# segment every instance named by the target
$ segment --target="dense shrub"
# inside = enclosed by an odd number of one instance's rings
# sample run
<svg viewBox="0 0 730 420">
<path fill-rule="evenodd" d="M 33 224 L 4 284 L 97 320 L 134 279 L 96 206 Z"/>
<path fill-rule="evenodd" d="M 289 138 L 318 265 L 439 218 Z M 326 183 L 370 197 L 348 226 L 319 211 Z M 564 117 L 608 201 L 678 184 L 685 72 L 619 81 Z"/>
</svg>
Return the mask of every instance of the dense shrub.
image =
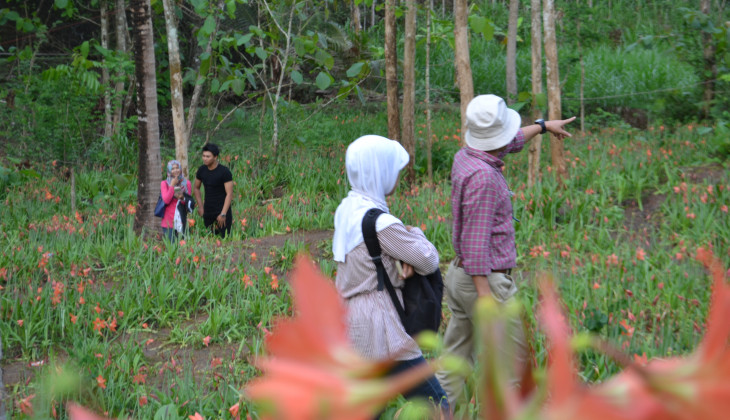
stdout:
<svg viewBox="0 0 730 420">
<path fill-rule="evenodd" d="M 600 108 L 606 109 L 622 107 L 645 109 L 658 118 L 684 119 L 696 115 L 696 104 L 700 99 L 701 90 L 698 85 L 699 81 L 691 66 L 680 61 L 676 55 L 663 51 L 651 49 L 634 49 L 630 50 L 602 46 L 586 52 L 584 59 L 585 73 L 584 95 L 588 112 Z M 581 70 L 578 64 L 565 69 L 565 83 L 563 89 L 564 110 L 568 113 L 577 113 L 579 106 Z"/>
</svg>

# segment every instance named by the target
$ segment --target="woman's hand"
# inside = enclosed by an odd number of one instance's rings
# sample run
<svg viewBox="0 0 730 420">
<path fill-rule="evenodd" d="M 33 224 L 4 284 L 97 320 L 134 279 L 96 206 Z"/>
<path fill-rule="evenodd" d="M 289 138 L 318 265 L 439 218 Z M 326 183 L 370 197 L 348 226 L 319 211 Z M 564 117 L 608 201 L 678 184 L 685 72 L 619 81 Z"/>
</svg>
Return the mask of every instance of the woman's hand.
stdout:
<svg viewBox="0 0 730 420">
<path fill-rule="evenodd" d="M 180 168 L 177 164 L 173 164 L 172 168 L 170 172 L 173 178 L 170 184 L 173 187 L 179 184 L 180 182 L 181 169 Z"/>
<path fill-rule="evenodd" d="M 399 270 L 399 278 L 402 280 L 406 279 L 412 276 L 415 272 L 413 266 L 410 265 L 401 261 L 402 273 Z"/>
</svg>

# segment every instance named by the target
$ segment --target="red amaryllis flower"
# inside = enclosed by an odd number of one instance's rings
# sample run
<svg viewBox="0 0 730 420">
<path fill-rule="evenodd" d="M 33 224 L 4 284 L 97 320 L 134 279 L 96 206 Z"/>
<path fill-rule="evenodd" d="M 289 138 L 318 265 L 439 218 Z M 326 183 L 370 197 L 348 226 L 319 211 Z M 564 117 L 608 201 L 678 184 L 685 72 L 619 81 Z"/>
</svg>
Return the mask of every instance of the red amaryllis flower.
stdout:
<svg viewBox="0 0 730 420">
<path fill-rule="evenodd" d="M 622 384 L 633 392 L 619 390 L 621 395 L 603 394 L 600 389 L 587 387 L 579 383 L 570 342 L 570 329 L 559 306 L 557 294 L 551 282 L 544 280 L 539 283 L 543 300 L 539 310 L 539 319 L 549 341 L 549 363 L 546 387 L 550 392 L 550 399 L 541 410 L 541 418 L 559 420 L 583 419 L 588 418 L 602 420 L 637 419 L 651 418 L 646 416 L 656 411 L 656 403 L 639 396 L 646 396 L 646 392 L 642 387 L 628 381 Z"/>
<path fill-rule="evenodd" d="M 730 333 L 730 287 L 726 283 L 724 271 L 719 261 L 707 250 L 699 249 L 697 257 L 710 271 L 714 280 L 712 300 L 707 323 L 707 332 L 696 352 L 686 357 L 652 360 L 645 365 L 632 364 L 622 372 L 601 385 L 590 387 L 579 385 L 572 364 L 572 354 L 568 342 L 567 324 L 562 319 L 553 288 L 543 286 L 544 303 L 541 308 L 540 317 L 551 345 L 547 385 L 552 393 L 552 398 L 542 412 L 545 418 L 566 420 L 586 418 L 599 419 L 645 419 L 649 420 L 694 419 L 725 419 L 730 409 L 730 386 L 726 379 L 730 374 L 730 349 L 727 344 Z"/>
<path fill-rule="evenodd" d="M 262 410 L 278 419 L 298 420 L 311 419 L 339 419 L 346 420 L 369 419 L 391 398 L 421 382 L 433 372 L 431 366 L 425 365 L 386 379 L 377 377 L 386 365 L 365 361 L 354 350 L 348 340 L 345 321 L 345 309 L 341 300 L 331 282 L 318 273 L 313 264 L 303 257 L 299 257 L 291 281 L 296 317 L 279 320 L 266 340 L 269 356 L 258 360 L 256 365 L 264 371 L 264 376 L 248 384 L 245 391 L 248 397 L 260 403 Z"/>
</svg>

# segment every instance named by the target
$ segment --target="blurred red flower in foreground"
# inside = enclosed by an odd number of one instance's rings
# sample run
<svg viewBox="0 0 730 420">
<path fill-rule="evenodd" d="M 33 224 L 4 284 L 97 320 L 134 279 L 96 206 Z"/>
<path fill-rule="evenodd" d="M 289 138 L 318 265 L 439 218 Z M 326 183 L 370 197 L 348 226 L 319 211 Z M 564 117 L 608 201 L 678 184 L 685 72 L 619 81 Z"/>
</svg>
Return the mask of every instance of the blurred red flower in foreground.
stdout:
<svg viewBox="0 0 730 420">
<path fill-rule="evenodd" d="M 74 403 L 69 402 L 66 407 L 67 412 L 71 420 L 105 420 L 105 418 L 97 415 L 85 408 Z"/>
<path fill-rule="evenodd" d="M 299 420 L 331 419 L 354 420 L 371 418 L 392 398 L 421 382 L 432 373 L 432 368 L 427 365 L 387 378 L 379 378 L 387 364 L 365 361 L 354 350 L 348 340 L 345 321 L 346 310 L 333 284 L 319 273 L 311 262 L 299 256 L 291 281 L 296 317 L 279 320 L 266 340 L 269 356 L 258 359 L 257 364 L 264 372 L 264 376 L 254 380 L 247 385 L 245 392 L 249 398 L 259 403 L 264 415 L 270 415 L 277 419 Z"/>
<path fill-rule="evenodd" d="M 730 288 L 726 283 L 724 271 L 719 261 L 707 250 L 699 249 L 696 258 L 710 270 L 714 281 L 712 300 L 707 322 L 706 334 L 697 351 L 689 356 L 650 360 L 645 366 L 635 363 L 603 384 L 589 387 L 578 383 L 569 341 L 568 326 L 561 314 L 554 289 L 545 281 L 541 286 L 544 300 L 540 310 L 540 319 L 551 345 L 549 356 L 551 363 L 548 370 L 547 387 L 553 394 L 541 412 L 543 418 L 565 420 L 590 418 L 595 420 L 610 419 L 725 419 L 730 411 L 730 384 L 726 381 L 730 373 L 730 350 L 727 345 L 730 331 Z"/>
</svg>

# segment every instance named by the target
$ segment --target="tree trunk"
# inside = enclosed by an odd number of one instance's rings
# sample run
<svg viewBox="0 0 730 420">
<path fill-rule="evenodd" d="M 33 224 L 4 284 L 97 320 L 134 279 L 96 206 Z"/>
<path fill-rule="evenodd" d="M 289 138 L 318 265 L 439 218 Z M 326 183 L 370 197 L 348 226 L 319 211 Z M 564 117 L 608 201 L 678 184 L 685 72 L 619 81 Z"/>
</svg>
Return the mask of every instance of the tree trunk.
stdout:
<svg viewBox="0 0 730 420">
<path fill-rule="evenodd" d="M 280 66 L 279 73 L 279 79 L 277 84 L 276 93 L 271 103 L 272 105 L 273 132 L 272 136 L 273 154 L 275 157 L 277 154 L 279 142 L 278 133 L 278 104 L 281 94 L 281 90 L 286 72 L 289 56 L 289 51 L 291 44 L 291 32 L 295 8 L 293 6 L 290 10 L 288 25 L 286 31 L 281 27 L 276 19 L 276 17 L 269 7 L 268 3 L 264 0 L 268 12 L 272 20 L 276 25 L 280 32 L 284 35 L 286 42 L 284 50 L 284 54 L 283 61 Z M 281 60 L 281 57 L 277 56 L 277 59 Z"/>
<path fill-rule="evenodd" d="M 101 69 L 102 71 L 101 84 L 104 90 L 104 98 L 104 137 L 106 144 L 109 144 L 107 140 L 111 138 L 112 132 L 112 108 L 110 90 L 110 82 L 109 71 L 105 64 Z M 102 0 L 100 3 L 100 15 L 101 37 L 101 47 L 107 50 L 109 49 L 109 18 L 107 0 Z"/>
<path fill-rule="evenodd" d="M 388 137 L 394 140 L 400 140 L 400 120 L 398 108 L 398 90 L 397 67 L 397 49 L 395 9 L 394 0 L 385 0 L 385 66 L 387 97 L 387 103 Z"/>
<path fill-rule="evenodd" d="M 116 48 L 119 53 L 123 54 L 127 53 L 127 30 L 126 7 L 125 0 L 116 0 L 115 26 Z M 119 133 L 120 124 L 123 116 L 125 84 L 124 79 L 125 75 L 123 71 L 119 70 L 116 76 L 117 78 L 114 91 L 114 102 L 112 122 L 112 135 Z"/>
<path fill-rule="evenodd" d="M 714 81 L 717 76 L 717 71 L 715 57 L 715 49 L 712 34 L 706 31 L 702 31 L 702 37 L 703 49 L 705 84 L 703 98 L 702 117 L 706 119 L 710 117 L 711 106 L 714 98 Z M 700 9 L 701 13 L 705 14 L 709 20 L 711 11 L 711 0 L 701 0 Z"/>
<path fill-rule="evenodd" d="M 355 0 L 350 0 L 351 10 L 351 14 L 352 28 L 356 35 L 360 35 L 359 34 L 361 30 L 360 13 L 359 5 L 356 5 Z"/>
<path fill-rule="evenodd" d="M 461 140 L 464 145 L 464 135 L 466 128 L 466 117 L 465 112 L 468 104 L 474 96 L 473 81 L 470 63 L 469 46 L 468 19 L 468 7 L 467 0 L 454 0 L 454 17 L 455 21 L 454 25 L 455 45 L 455 69 L 457 82 L 460 92 L 461 128 Z"/>
<path fill-rule="evenodd" d="M 376 12 L 375 14 L 376 6 L 376 0 L 373 0 L 371 6 L 371 22 L 370 26 L 371 28 L 375 26 L 375 20 Z"/>
<path fill-rule="evenodd" d="M 546 67 L 547 73 L 547 88 L 549 108 L 549 120 L 561 119 L 561 91 L 560 87 L 558 55 L 555 28 L 555 17 L 554 0 L 545 0 L 543 14 L 544 23 Z M 562 185 L 567 177 L 567 173 L 562 140 L 554 135 L 550 137 L 552 167 L 559 184 Z"/>
<path fill-rule="evenodd" d="M 195 85 L 189 106 L 186 122 L 185 139 L 186 144 L 190 145 L 190 140 L 197 115 L 197 110 L 203 88 L 207 79 L 207 75 L 200 74 L 200 68 L 198 72 Z M 212 52 L 212 45 L 219 28 L 220 22 L 220 14 L 216 12 L 215 23 L 215 29 L 210 35 L 203 55 L 210 57 L 209 59 L 214 60 L 211 56 Z M 225 4 L 225 0 L 218 0 L 217 10 L 223 10 Z"/>
<path fill-rule="evenodd" d="M 135 65 L 137 97 L 139 160 L 138 165 L 138 203 L 134 226 L 136 232 L 141 233 L 145 230 L 152 232 L 157 231 L 159 227 L 158 221 L 154 215 L 154 209 L 160 192 L 161 172 L 159 133 L 159 122 L 157 104 L 157 92 L 153 33 L 150 4 L 148 0 L 132 0 L 130 5 L 134 31 Z"/>
<path fill-rule="evenodd" d="M 433 185 L 432 143 L 432 129 L 430 91 L 430 59 L 431 37 L 431 15 L 433 8 L 433 0 L 429 0 L 427 12 L 427 27 L 425 53 L 425 95 L 426 117 L 426 141 L 427 169 L 428 181 L 429 185 Z"/>
<path fill-rule="evenodd" d="M 533 100 L 532 107 L 532 116 L 534 119 L 543 118 L 542 111 L 537 102 L 538 97 L 543 94 L 542 79 L 542 47 L 541 0 L 531 0 L 531 37 L 532 69 L 532 94 Z M 540 172 L 540 159 L 542 135 L 538 134 L 530 142 L 528 157 L 528 186 L 531 187 L 538 181 Z"/>
<path fill-rule="evenodd" d="M 580 86 L 579 90 L 580 108 L 580 127 L 581 135 L 585 134 L 584 126 L 585 116 L 585 102 L 584 98 L 585 86 L 585 69 L 583 56 L 581 43 L 580 41 L 581 37 L 580 30 L 580 20 L 577 25 L 578 51 L 579 55 L 580 73 Z"/>
<path fill-rule="evenodd" d="M 516 50 L 517 28 L 519 9 L 519 0 L 510 0 L 509 11 L 507 48 L 506 61 L 506 101 L 509 106 L 516 102 L 518 93 L 516 69 Z"/>
<path fill-rule="evenodd" d="M 188 147 L 186 134 L 181 65 L 180 58 L 177 25 L 175 14 L 175 6 L 172 0 L 162 0 L 163 5 L 167 35 L 168 53 L 170 73 L 171 107 L 175 141 L 176 158 L 180 163 L 182 172 L 187 178 L 188 174 Z"/>
<path fill-rule="evenodd" d="M 403 71 L 403 99 L 402 118 L 403 122 L 402 135 L 402 143 L 409 155 L 409 163 L 406 178 L 409 183 L 415 182 L 415 173 L 414 169 L 415 155 L 415 54 L 416 22 L 417 8 L 415 0 L 406 0 L 405 29 L 404 48 Z"/>
</svg>

